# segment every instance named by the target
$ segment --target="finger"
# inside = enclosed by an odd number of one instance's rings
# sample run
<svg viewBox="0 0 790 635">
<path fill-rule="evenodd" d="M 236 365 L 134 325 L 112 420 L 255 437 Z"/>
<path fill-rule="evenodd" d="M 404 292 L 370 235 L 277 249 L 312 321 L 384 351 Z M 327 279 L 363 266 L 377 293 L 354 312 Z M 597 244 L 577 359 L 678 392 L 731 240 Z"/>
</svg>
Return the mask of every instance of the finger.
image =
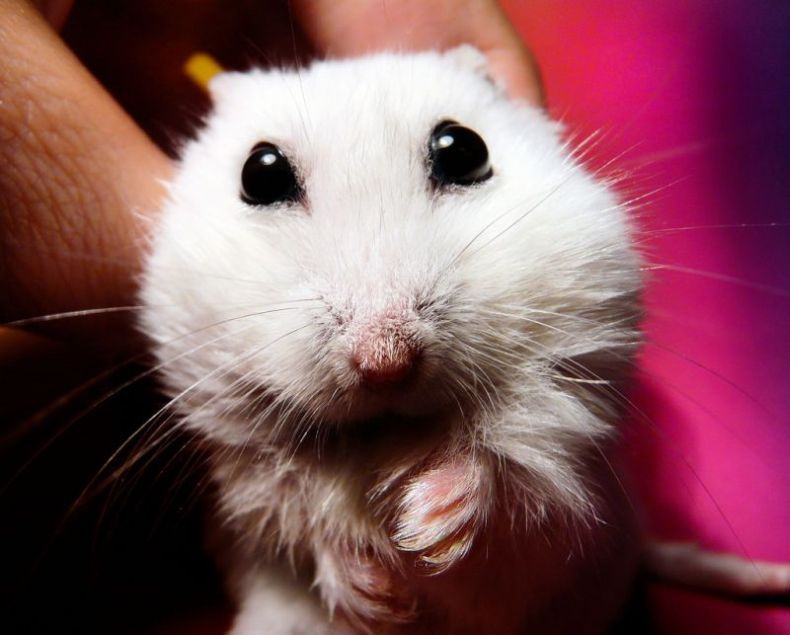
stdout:
<svg viewBox="0 0 790 635">
<path fill-rule="evenodd" d="M 327 55 L 341 57 L 364 54 L 378 50 L 414 50 L 445 49 L 466 43 L 475 45 L 488 56 L 492 73 L 513 97 L 542 105 L 543 99 L 540 79 L 534 59 L 513 28 L 495 0 L 400 0 L 396 2 L 381 0 L 294 0 L 294 6 L 296 15 L 304 31 L 317 49 Z"/>
<path fill-rule="evenodd" d="M 63 26 L 73 6 L 73 0 L 34 0 L 34 4 L 48 23 L 58 32 Z"/>
<path fill-rule="evenodd" d="M 545 95 L 542 82 L 536 61 L 527 48 L 517 41 L 513 46 L 497 47 L 484 50 L 488 58 L 492 75 L 500 80 L 510 95 L 516 98 L 525 100 L 533 104 L 545 107 Z"/>
<path fill-rule="evenodd" d="M 170 163 L 81 65 L 32 6 L 21 0 L 8 0 L 0 5 L 0 164 L 0 286 L 3 296 L 0 308 L 1 321 L 61 311 L 131 303 L 146 237 L 145 218 L 150 218 L 164 192 L 157 179 L 168 176 Z M 97 334 L 97 324 L 92 322 L 88 331 L 74 324 L 69 334 Z"/>
</svg>

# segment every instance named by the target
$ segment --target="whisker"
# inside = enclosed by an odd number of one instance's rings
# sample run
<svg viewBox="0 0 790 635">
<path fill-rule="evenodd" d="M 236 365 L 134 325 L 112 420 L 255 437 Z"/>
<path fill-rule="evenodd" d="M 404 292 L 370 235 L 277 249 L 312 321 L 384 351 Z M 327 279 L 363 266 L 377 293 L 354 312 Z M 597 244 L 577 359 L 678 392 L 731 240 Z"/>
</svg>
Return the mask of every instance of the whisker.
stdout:
<svg viewBox="0 0 790 635">
<path fill-rule="evenodd" d="M 521 207 L 522 202 L 507 209 L 490 221 L 476 234 L 466 244 L 450 261 L 444 271 L 450 270 L 475 242 L 487 232 L 490 228 L 507 215 Z M 538 208 L 566 183 L 571 179 L 566 178 L 553 188 L 542 198 L 538 202 L 528 209 L 515 221 L 494 237 L 494 239 L 515 225 Z M 490 241 L 483 246 L 489 245 Z"/>
<path fill-rule="evenodd" d="M 180 306 L 174 303 L 157 305 L 145 304 L 79 309 L 24 318 L 11 321 L 0 324 L 1 327 L 18 328 L 33 324 L 58 320 L 115 313 L 144 311 L 150 309 L 174 307 L 175 306 Z M 259 302 L 255 303 L 250 303 L 234 305 L 234 308 L 242 308 L 254 306 L 261 306 Z"/>
<path fill-rule="evenodd" d="M 239 330 L 216 337 L 174 357 L 142 371 L 105 394 L 72 417 L 43 443 L 22 465 L 17 471 L 0 489 L 0 494 L 4 493 L 30 465 L 65 434 L 74 424 L 130 386 L 179 360 L 221 340 L 238 334 L 255 327 L 255 323 Z M 100 381 L 121 369 L 150 355 L 147 350 L 115 365 L 66 394 L 67 401 L 72 399 Z M 167 341 L 165 344 L 171 344 L 210 329 L 235 321 L 283 311 L 295 310 L 295 307 L 282 307 L 225 319 L 194 330 Z M 25 430 L 36 424 L 44 416 L 49 416 L 53 411 L 53 407 L 48 407 L 43 414 L 38 413 L 24 422 L 12 437 L 7 435 L 0 440 L 4 444 L 12 438 L 25 434 Z M 63 397 L 54 403 L 54 410 L 63 405 Z"/>
<path fill-rule="evenodd" d="M 0 324 L 0 326 L 13 328 L 17 328 L 38 323 L 71 318 L 115 313 L 140 311 L 146 309 L 148 305 L 129 305 L 125 306 L 106 307 L 87 309 L 82 309 L 48 314 L 34 317 L 18 319 Z"/>
<path fill-rule="evenodd" d="M 124 471 L 135 463 L 143 455 L 157 445 L 167 437 L 175 435 L 193 415 L 201 414 L 210 406 L 216 402 L 231 396 L 237 386 L 247 381 L 249 377 L 254 376 L 257 369 L 253 368 L 235 379 L 221 391 L 213 395 L 200 405 L 197 410 L 181 417 L 178 426 L 172 426 L 150 447 L 143 447 L 138 451 L 139 456 L 131 461 L 130 465 L 121 465 L 120 472 Z M 151 431 L 151 437 L 167 426 L 177 412 L 171 408 L 180 397 L 179 395 L 167 404 L 161 411 L 150 418 L 143 426 L 151 425 L 155 419 L 159 419 L 155 429 Z M 270 346 L 290 335 L 310 325 L 306 325 L 283 335 L 268 343 L 261 348 L 255 349 L 250 353 L 252 358 Z M 250 358 L 245 354 L 240 359 L 232 360 L 239 363 L 224 368 L 220 376 L 225 376 Z M 157 456 L 164 449 L 159 449 L 139 470 L 144 470 Z M 228 411 L 229 405 L 225 410 L 218 413 L 219 417 Z M 161 416 L 166 408 L 170 411 L 163 417 Z M 143 445 L 144 441 L 142 440 L 138 443 L 138 447 Z M 198 383 L 202 383 L 207 377 L 203 377 Z M 111 475 L 110 480 L 118 475 Z M 192 388 L 197 387 L 194 383 Z"/>
<path fill-rule="evenodd" d="M 593 377 L 602 383 L 592 385 L 596 389 L 600 388 L 614 395 L 643 421 L 647 423 L 650 430 L 665 442 L 669 440 L 666 434 L 649 416 L 621 391 L 589 369 L 574 360 L 565 359 L 558 360 L 561 366 L 570 364 L 578 371 Z M 745 555 L 749 556 L 744 544 L 718 502 L 685 456 L 674 448 L 671 444 L 665 444 L 676 459 L 680 461 L 699 484 L 723 521 Z M 694 403 L 721 424 L 714 414 L 680 388 L 661 378 L 662 382 L 678 392 Z M 553 353 L 551 349 L 531 340 L 531 345 L 537 346 L 549 353 Z M 735 434 L 728 426 L 724 426 L 739 441 L 744 442 L 739 435 Z M 640 367 L 638 371 L 652 376 L 653 374 Z M 614 351 L 606 351 L 616 357 L 620 356 Z"/>
<path fill-rule="evenodd" d="M 167 365 L 197 351 L 222 339 L 239 333 L 255 326 L 251 325 L 236 332 L 220 336 L 193 348 L 166 362 L 158 364 L 141 372 L 110 391 L 78 413 L 62 426 L 53 434 L 28 458 L 11 478 L 3 486 L 0 490 L 0 494 L 5 492 L 27 468 L 58 440 L 78 421 L 82 419 L 101 405 L 127 388 L 145 377 L 151 375 Z"/>
<path fill-rule="evenodd" d="M 74 502 L 70 508 L 69 513 L 78 508 L 101 475 L 130 444 L 137 439 L 152 422 L 156 421 L 181 399 L 206 381 L 224 373 L 230 372 L 236 367 L 262 352 L 267 348 L 288 336 L 310 326 L 308 323 L 290 331 L 261 346 L 256 347 L 237 358 L 232 359 L 230 363 L 222 364 L 185 388 L 161 407 L 150 417 L 138 427 L 132 433 L 110 456 L 100 468 L 97 474 L 87 485 L 80 496 Z M 214 397 L 219 398 L 220 392 Z"/>
<path fill-rule="evenodd" d="M 667 271 L 699 276 L 703 278 L 724 282 L 784 298 L 790 298 L 790 291 L 780 288 L 762 284 L 723 274 L 684 266 L 665 263 L 654 263 L 642 267 L 642 271 Z"/>
<path fill-rule="evenodd" d="M 652 234 L 657 234 L 674 233 L 686 231 L 705 230 L 736 229 L 758 229 L 781 228 L 790 227 L 790 223 L 774 221 L 763 223 L 745 223 L 723 224 L 696 225 L 661 228 L 645 230 L 641 233 Z"/>
</svg>

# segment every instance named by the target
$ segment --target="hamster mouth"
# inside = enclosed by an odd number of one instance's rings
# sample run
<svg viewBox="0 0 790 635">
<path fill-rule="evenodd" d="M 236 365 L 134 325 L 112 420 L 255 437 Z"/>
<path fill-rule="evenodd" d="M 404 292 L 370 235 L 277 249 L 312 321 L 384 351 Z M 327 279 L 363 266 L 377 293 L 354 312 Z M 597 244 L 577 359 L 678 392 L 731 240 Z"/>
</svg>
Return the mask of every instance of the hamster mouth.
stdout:
<svg viewBox="0 0 790 635">
<path fill-rule="evenodd" d="M 474 399 L 455 390 L 453 385 L 442 380 L 442 376 L 435 373 L 416 372 L 396 381 L 380 382 L 329 382 L 306 400 L 297 395 L 283 394 L 264 386 L 244 386 L 244 399 L 239 401 L 239 413 L 246 419 L 262 417 L 254 426 L 260 431 L 259 442 L 307 450 L 327 447 L 383 447 L 388 443 L 401 447 L 421 444 L 425 439 L 433 437 L 439 430 L 448 430 L 476 410 Z"/>
<path fill-rule="evenodd" d="M 363 441 L 375 439 L 396 438 L 401 440 L 405 437 L 411 438 L 429 436 L 438 429 L 447 426 L 449 419 L 446 414 L 439 411 L 428 415 L 412 416 L 389 412 L 366 419 L 355 421 L 343 427 L 334 428 L 338 434 L 348 438 Z"/>
<path fill-rule="evenodd" d="M 439 412 L 425 416 L 405 416 L 401 414 L 385 413 L 368 418 L 360 419 L 340 425 L 321 427 L 314 427 L 300 439 L 298 447 L 294 448 L 297 452 L 317 453 L 323 456 L 365 456 L 409 452 L 415 448 L 433 445 L 446 437 L 448 431 L 452 426 L 452 419 L 447 412 Z"/>
<path fill-rule="evenodd" d="M 323 414 L 333 427 L 351 427 L 361 425 L 364 421 L 373 422 L 383 419 L 397 419 L 410 420 L 436 416 L 447 410 L 454 401 L 437 386 L 427 385 L 423 382 L 411 380 L 408 384 L 390 385 L 373 385 L 363 384 L 354 386 L 344 391 L 326 404 Z"/>
<path fill-rule="evenodd" d="M 386 453 L 388 447 L 404 448 L 421 445 L 452 426 L 454 421 L 460 419 L 457 403 L 446 395 L 440 396 L 440 390 L 412 393 L 384 387 L 373 389 L 354 387 L 327 400 L 320 409 L 311 409 L 303 404 L 299 406 L 283 404 L 283 409 L 291 420 L 267 441 L 288 446 L 297 451 L 345 452 L 358 450 L 362 452 L 376 448 Z"/>
</svg>

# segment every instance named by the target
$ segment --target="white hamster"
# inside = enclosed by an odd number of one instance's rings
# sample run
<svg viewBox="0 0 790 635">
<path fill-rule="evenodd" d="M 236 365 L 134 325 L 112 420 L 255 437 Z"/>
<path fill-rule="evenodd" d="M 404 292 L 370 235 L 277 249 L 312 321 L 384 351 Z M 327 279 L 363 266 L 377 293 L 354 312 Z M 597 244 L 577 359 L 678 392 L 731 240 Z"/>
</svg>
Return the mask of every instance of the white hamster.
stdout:
<svg viewBox="0 0 790 635">
<path fill-rule="evenodd" d="M 640 265 L 626 211 L 606 184 L 585 171 L 560 138 L 560 127 L 535 107 L 512 101 L 488 78 L 483 55 L 463 46 L 445 53 L 384 54 L 352 60 L 319 62 L 299 70 L 222 74 L 210 83 L 216 109 L 198 138 L 187 146 L 157 228 L 143 280 L 143 331 L 151 338 L 179 424 L 193 430 L 208 446 L 217 502 L 209 533 L 239 606 L 234 635 L 302 633 L 600 633 L 625 600 L 639 549 L 630 506 L 608 459 L 623 401 L 622 392 L 640 342 Z"/>
</svg>

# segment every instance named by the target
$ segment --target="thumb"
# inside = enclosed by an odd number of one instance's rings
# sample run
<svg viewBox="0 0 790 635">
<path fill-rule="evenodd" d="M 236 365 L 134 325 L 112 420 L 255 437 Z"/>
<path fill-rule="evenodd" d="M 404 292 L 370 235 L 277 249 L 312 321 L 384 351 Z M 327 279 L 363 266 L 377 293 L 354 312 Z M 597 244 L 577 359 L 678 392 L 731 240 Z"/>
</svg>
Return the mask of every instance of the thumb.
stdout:
<svg viewBox="0 0 790 635">
<path fill-rule="evenodd" d="M 60 311 L 128 304 L 133 300 L 145 239 L 144 218 L 156 209 L 164 192 L 157 179 L 166 177 L 171 170 L 169 161 L 83 67 L 34 8 L 23 0 L 8 0 L 0 4 L 0 166 L 0 288 L 4 297 L 0 305 L 0 320 L 5 321 Z M 76 321 L 68 335 L 87 335 Z M 96 334 L 96 322 L 91 322 L 91 333 Z"/>
</svg>

